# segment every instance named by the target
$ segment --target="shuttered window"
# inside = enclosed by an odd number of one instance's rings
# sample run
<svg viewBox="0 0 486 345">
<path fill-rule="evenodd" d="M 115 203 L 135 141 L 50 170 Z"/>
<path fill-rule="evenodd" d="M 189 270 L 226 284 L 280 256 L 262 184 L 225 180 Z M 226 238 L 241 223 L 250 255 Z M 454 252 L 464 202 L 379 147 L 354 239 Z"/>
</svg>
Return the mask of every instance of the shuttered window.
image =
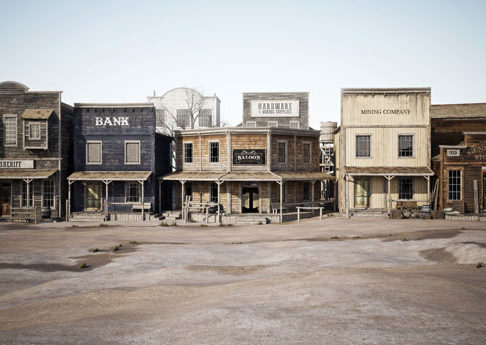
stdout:
<svg viewBox="0 0 486 345">
<path fill-rule="evenodd" d="M 17 145 L 17 116 L 15 115 L 4 115 L 3 121 L 4 119 L 5 140 L 5 145 L 8 145 L 13 146 Z"/>
<path fill-rule="evenodd" d="M 41 138 L 41 124 L 37 122 L 29 122 L 28 127 L 29 125 L 28 131 L 29 139 L 32 140 L 40 140 Z"/>
<path fill-rule="evenodd" d="M 102 143 L 99 141 L 88 141 L 86 145 L 86 164 L 102 164 Z"/>
<path fill-rule="evenodd" d="M 125 141 L 125 164 L 140 164 L 140 142 L 138 141 Z"/>
</svg>

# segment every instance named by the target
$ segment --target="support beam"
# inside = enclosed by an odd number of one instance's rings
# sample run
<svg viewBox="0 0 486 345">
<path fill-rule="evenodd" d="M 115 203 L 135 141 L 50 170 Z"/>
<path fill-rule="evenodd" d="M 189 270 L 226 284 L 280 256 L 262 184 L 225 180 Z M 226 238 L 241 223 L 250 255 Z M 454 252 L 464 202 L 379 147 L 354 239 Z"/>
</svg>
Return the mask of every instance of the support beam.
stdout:
<svg viewBox="0 0 486 345">
<path fill-rule="evenodd" d="M 280 222 L 283 222 L 283 183 L 284 183 L 283 181 L 279 181 L 280 191 L 280 209 Z"/>
<path fill-rule="evenodd" d="M 391 175 L 389 176 L 384 176 L 387 180 L 387 211 L 390 216 L 392 208 L 391 187 L 391 180 L 396 176 L 391 176 Z"/>
<path fill-rule="evenodd" d="M 181 184 L 181 215 L 184 222 L 185 222 L 185 216 L 184 212 L 185 212 L 184 206 L 185 188 L 185 180 L 180 180 Z"/>
<path fill-rule="evenodd" d="M 161 186 L 162 182 L 159 178 L 158 182 L 159 192 L 159 206 L 158 210 L 159 216 L 160 218 L 162 215 L 162 196 L 161 192 L 162 190 Z"/>
<path fill-rule="evenodd" d="M 138 181 L 141 185 L 141 201 L 142 215 L 141 213 L 142 221 L 146 220 L 145 219 L 144 202 L 144 180 L 140 180 Z"/>
<path fill-rule="evenodd" d="M 314 207 L 315 198 L 314 193 L 314 188 L 316 181 L 312 181 L 311 184 L 311 207 Z M 312 210 L 312 214 L 314 211 L 315 210 Z"/>
<path fill-rule="evenodd" d="M 429 205 L 431 204 L 430 187 L 430 176 L 424 176 L 424 177 L 427 181 L 427 200 Z"/>
<path fill-rule="evenodd" d="M 74 182 L 75 181 L 68 180 L 68 209 L 66 211 L 66 217 L 69 222 L 70 218 L 72 206 L 71 203 L 71 187 Z"/>
<path fill-rule="evenodd" d="M 220 208 L 220 185 L 223 183 L 220 181 L 216 181 L 217 187 L 217 213 L 218 223 L 221 223 Z"/>
<path fill-rule="evenodd" d="M 346 218 L 350 219 L 350 214 L 349 197 L 350 199 L 349 190 L 349 175 L 346 174 L 344 177 L 344 181 L 345 185 L 344 184 L 345 196 L 345 210 Z"/>
</svg>

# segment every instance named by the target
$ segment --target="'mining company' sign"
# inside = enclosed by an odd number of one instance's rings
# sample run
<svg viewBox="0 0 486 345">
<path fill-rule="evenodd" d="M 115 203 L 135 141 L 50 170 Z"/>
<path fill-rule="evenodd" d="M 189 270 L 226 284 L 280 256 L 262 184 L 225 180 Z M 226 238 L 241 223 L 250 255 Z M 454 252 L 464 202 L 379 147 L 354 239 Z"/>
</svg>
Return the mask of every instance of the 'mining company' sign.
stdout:
<svg viewBox="0 0 486 345">
<path fill-rule="evenodd" d="M 265 100 L 259 101 L 255 100 L 251 102 L 251 117 L 299 117 L 299 100 Z"/>
</svg>

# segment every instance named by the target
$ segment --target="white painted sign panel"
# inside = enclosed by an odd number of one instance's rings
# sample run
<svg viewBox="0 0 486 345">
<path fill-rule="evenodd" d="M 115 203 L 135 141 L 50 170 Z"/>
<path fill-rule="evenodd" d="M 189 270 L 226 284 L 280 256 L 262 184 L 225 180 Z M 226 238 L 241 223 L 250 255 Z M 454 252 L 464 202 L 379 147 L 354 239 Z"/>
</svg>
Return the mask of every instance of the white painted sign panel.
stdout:
<svg viewBox="0 0 486 345">
<path fill-rule="evenodd" d="M 448 149 L 447 152 L 447 156 L 450 156 L 455 157 L 460 156 L 460 150 L 458 149 Z"/>
<path fill-rule="evenodd" d="M 34 161 L 32 160 L 0 160 L 0 168 L 8 168 L 6 169 L 13 168 L 32 169 L 34 168 Z"/>
<path fill-rule="evenodd" d="M 252 100 L 251 103 L 251 117 L 299 117 L 299 100 Z"/>
<path fill-rule="evenodd" d="M 96 127 L 103 126 L 129 126 L 128 117 L 95 117 L 95 125 Z"/>
</svg>

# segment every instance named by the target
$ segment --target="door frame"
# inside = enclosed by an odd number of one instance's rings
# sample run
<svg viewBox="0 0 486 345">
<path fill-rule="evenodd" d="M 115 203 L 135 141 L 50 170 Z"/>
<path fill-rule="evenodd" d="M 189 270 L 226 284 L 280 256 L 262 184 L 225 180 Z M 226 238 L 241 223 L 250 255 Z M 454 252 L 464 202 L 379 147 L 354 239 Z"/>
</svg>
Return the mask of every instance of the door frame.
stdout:
<svg viewBox="0 0 486 345">
<path fill-rule="evenodd" d="M 10 193 L 9 198 L 9 215 L 7 216 L 10 216 L 11 208 L 12 210 L 13 196 L 13 190 L 12 186 L 13 184 L 11 180 L 7 180 L 4 182 L 5 181 L 0 182 L 9 186 Z M 0 215 L 1 217 L 5 216 L 2 212 Z M 0 206 L 1 208 L 1 204 Z"/>
<path fill-rule="evenodd" d="M 102 209 L 102 201 L 103 195 L 102 197 L 103 190 L 101 181 L 88 181 L 84 183 L 84 210 L 88 212 L 92 212 L 101 211 Z M 99 198 L 99 208 L 88 208 L 88 185 L 98 185 L 100 189 Z"/>
<path fill-rule="evenodd" d="M 261 212 L 260 208 L 260 204 L 259 199 L 260 201 L 261 193 L 260 186 L 258 182 L 251 182 L 243 181 L 241 184 L 240 193 L 240 197 L 241 211 L 239 212 L 243 213 L 244 206 L 243 197 L 244 193 L 243 192 L 244 189 L 256 189 L 256 193 L 258 194 L 258 198 L 257 203 L 258 212 L 245 212 L 245 214 L 248 213 L 248 214 L 255 213 L 259 213 Z M 254 210 L 255 206 L 253 198 L 252 199 L 252 204 Z M 249 195 L 249 199 L 250 201 L 250 197 Z M 253 195 L 253 193 L 250 194 Z"/>
<path fill-rule="evenodd" d="M 368 209 L 370 208 L 371 190 L 371 178 L 367 177 L 355 177 L 354 180 L 353 200 L 354 208 L 357 209 Z M 367 205 L 363 207 L 358 207 L 356 202 L 357 198 L 357 189 L 358 181 L 367 181 L 368 183 L 367 196 Z"/>
</svg>

